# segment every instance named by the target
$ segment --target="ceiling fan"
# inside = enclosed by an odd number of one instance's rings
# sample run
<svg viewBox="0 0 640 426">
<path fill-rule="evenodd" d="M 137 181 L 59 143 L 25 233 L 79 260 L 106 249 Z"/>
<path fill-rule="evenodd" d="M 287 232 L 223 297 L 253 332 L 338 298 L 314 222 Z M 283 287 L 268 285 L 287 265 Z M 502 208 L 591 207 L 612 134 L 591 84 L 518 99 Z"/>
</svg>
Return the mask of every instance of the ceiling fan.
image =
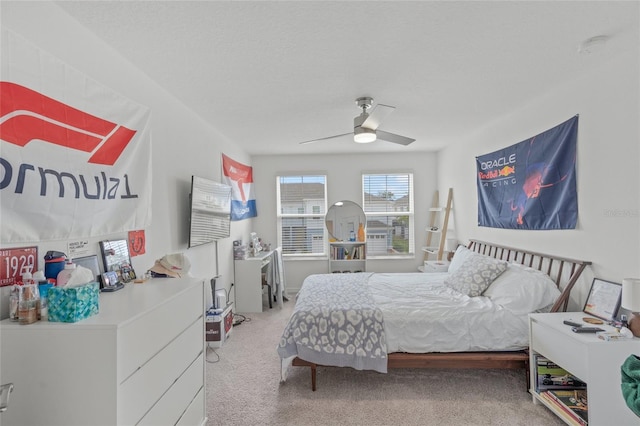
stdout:
<svg viewBox="0 0 640 426">
<path fill-rule="evenodd" d="M 407 146 L 416 140 L 414 139 L 383 131 L 378 129 L 383 119 L 395 110 L 395 107 L 382 104 L 378 104 L 372 109 L 370 113 L 368 112 L 373 103 L 373 98 L 369 97 L 361 97 L 356 99 L 356 104 L 362 111 L 360 115 L 354 118 L 354 129 L 352 133 L 347 133 L 306 141 L 300 142 L 300 144 L 305 144 L 332 139 L 348 135 L 353 134 L 355 143 L 371 143 L 378 139 Z"/>
</svg>

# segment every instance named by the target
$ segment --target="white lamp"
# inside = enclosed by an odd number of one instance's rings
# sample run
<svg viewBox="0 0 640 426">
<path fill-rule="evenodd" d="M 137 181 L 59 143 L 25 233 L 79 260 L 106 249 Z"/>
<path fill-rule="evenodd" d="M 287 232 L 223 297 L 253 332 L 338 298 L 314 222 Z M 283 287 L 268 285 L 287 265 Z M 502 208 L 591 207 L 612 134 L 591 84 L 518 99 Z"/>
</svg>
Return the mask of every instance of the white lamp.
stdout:
<svg viewBox="0 0 640 426">
<path fill-rule="evenodd" d="M 358 143 L 370 143 L 376 141 L 376 134 L 375 130 L 359 126 L 354 128 L 354 141 Z"/>
<path fill-rule="evenodd" d="M 629 320 L 629 328 L 635 337 L 640 337 L 640 315 L 638 314 L 640 311 L 640 279 L 634 278 L 625 278 L 622 282 L 622 289 L 621 306 L 625 309 L 631 311 L 632 314 Z"/>
</svg>

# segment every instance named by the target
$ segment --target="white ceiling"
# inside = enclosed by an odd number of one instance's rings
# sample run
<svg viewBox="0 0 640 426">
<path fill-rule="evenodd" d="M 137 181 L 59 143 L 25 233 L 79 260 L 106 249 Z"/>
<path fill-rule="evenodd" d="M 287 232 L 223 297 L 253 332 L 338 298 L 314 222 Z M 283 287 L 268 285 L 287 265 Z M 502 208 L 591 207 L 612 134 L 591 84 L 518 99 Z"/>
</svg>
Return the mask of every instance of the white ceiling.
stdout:
<svg viewBox="0 0 640 426">
<path fill-rule="evenodd" d="M 514 111 L 530 101 L 627 50 L 639 50 L 638 2 L 586 1 L 437 1 L 387 2 L 353 1 L 331 2 L 307 1 L 104 1 L 100 2 L 56 1 L 58 5 L 109 44 L 223 134 L 254 155 L 277 154 L 420 151 L 437 150 Z M 299 142 L 353 131 L 353 118 L 360 113 L 354 101 L 359 96 L 372 96 L 375 101 L 396 107 L 395 112 L 385 119 L 379 129 L 417 139 L 408 147 L 381 141 L 366 145 L 355 144 L 350 136 L 301 146 Z M 597 35 L 609 35 L 609 41 L 590 54 L 578 54 L 579 43 Z"/>
</svg>

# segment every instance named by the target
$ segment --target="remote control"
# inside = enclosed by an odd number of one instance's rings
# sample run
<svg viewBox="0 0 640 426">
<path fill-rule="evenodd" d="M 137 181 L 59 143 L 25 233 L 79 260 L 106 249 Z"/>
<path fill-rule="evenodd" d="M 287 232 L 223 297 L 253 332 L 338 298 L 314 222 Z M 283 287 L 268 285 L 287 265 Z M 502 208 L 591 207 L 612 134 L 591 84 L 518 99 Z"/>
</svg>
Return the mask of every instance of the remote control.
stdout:
<svg viewBox="0 0 640 426">
<path fill-rule="evenodd" d="M 595 333 L 600 331 L 604 331 L 603 329 L 596 327 L 572 327 L 572 331 L 578 333 Z"/>
<path fill-rule="evenodd" d="M 580 327 L 583 325 L 580 323 L 575 322 L 568 320 L 564 320 L 563 323 L 567 325 L 569 325 L 573 327 Z"/>
</svg>

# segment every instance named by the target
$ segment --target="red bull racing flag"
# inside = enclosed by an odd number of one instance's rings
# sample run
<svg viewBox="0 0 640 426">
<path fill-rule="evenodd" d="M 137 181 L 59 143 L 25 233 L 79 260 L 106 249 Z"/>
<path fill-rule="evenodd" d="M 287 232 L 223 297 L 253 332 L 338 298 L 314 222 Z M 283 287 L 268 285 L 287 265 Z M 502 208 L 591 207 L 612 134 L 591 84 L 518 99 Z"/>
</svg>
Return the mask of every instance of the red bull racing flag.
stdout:
<svg viewBox="0 0 640 426">
<path fill-rule="evenodd" d="M 94 81 L 10 31 L 2 31 L 0 94 L 0 199 L 1 211 L 0 236 L 2 242 L 23 242 L 83 238 L 145 228 L 151 221 L 151 148 L 149 124 L 150 111 Z"/>
<path fill-rule="evenodd" d="M 237 221 L 257 216 L 256 202 L 253 193 L 253 184 L 252 167 L 240 163 L 223 154 L 222 155 L 223 182 L 232 187 L 231 198 L 231 221 Z"/>
<path fill-rule="evenodd" d="M 563 229 L 575 229 L 577 222 L 578 210 L 575 167 L 578 120 L 577 115 L 563 123 L 529 139 L 503 149 L 477 157 L 478 225 L 495 228 L 538 230 Z"/>
</svg>

